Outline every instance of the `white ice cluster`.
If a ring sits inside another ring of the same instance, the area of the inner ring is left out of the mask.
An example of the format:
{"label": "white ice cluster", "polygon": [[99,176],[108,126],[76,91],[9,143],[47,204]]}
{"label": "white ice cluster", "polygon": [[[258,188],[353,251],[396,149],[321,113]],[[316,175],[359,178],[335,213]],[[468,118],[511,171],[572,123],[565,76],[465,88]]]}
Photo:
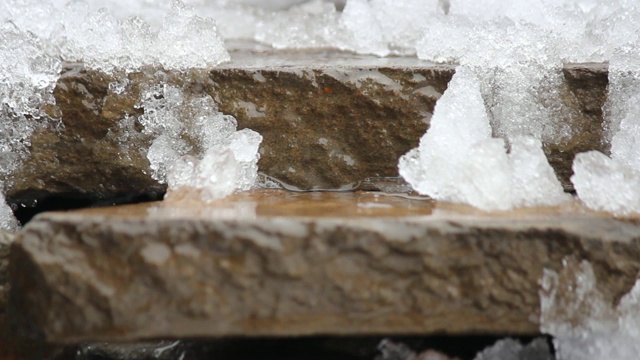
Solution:
{"label": "white ice cluster", "polygon": [[267,13],[256,26],[255,39],[278,48],[305,48],[326,47],[385,56],[392,54],[410,55],[415,53],[415,44],[422,34],[425,20],[433,17],[438,13],[443,11],[439,0],[349,0],[342,11],[337,11],[334,3],[320,0],[313,0],[284,11]]}
{"label": "white ice cluster", "polygon": [[497,341],[493,346],[487,348],[475,356],[474,360],[554,360],[550,347],[545,338],[539,338],[535,339],[525,346],[519,341],[509,338],[508,338]]}
{"label": "white ice cluster", "polygon": [[32,0],[6,0],[0,7],[5,21],[10,21],[23,30],[29,31],[47,44],[49,54],[67,61],[81,61],[88,67],[110,71],[117,69],[131,70],[146,65],[158,65],[172,69],[201,68],[210,67],[229,60],[229,55],[218,33],[216,25],[212,19],[200,17],[193,8],[177,0],[172,1],[170,6],[165,6],[164,19],[161,26],[157,29],[139,16],[118,17],[111,11],[106,8],[95,9],[88,1],[62,1],[52,2]]}
{"label": "white ice cluster", "polygon": [[640,282],[636,282],[630,292],[623,296],[616,307],[611,306],[613,299],[604,295],[597,287],[597,281],[591,264],[586,261],[578,262],[571,260],[565,260],[561,272],[546,269],[541,282],[542,288],[540,293],[541,313],[540,319],[542,331],[553,336],[557,360],[599,360],[603,359],[636,360],[640,351]]}
{"label": "white ice cluster", "polygon": [[[443,13],[449,0],[355,0],[343,1],[339,0],[243,1],[215,0],[184,0],[200,14],[212,17],[216,20],[223,37],[227,39],[253,39],[280,48],[306,48],[329,47],[384,56],[391,54],[415,54],[415,43],[422,34],[424,20]],[[97,3],[107,7],[121,18],[133,15],[143,17],[154,26],[158,26],[156,17],[166,9],[166,1],[146,1],[131,5],[129,1],[119,0],[106,3],[95,0],[85,0],[93,5]]]}
{"label": "white ice cluster", "polygon": [[[254,186],[257,176],[258,148],[263,138],[257,133],[248,129],[237,131],[237,123],[234,117],[219,112],[213,99],[207,95],[188,95],[178,87],[166,85],[151,88],[144,92],[139,107],[145,110],[138,120],[144,126],[143,133],[151,135],[154,139],[147,153],[153,178],[168,185],[167,198],[171,198],[178,192],[187,188],[195,190],[196,196],[206,201],[210,201],[224,197],[238,190],[247,190]],[[130,126],[130,119],[123,119],[122,126]]]}
{"label": "white ice cluster", "polygon": [[511,142],[511,150],[507,153],[504,139],[493,138],[478,79],[470,69],[460,65],[447,89],[436,105],[429,129],[421,139],[419,147],[402,156],[399,163],[399,172],[418,192],[440,200],[469,204],[485,210],[505,210],[515,207],[543,205],[556,205],[567,199],[562,187],[542,150],[542,143],[534,137],[515,137]]}
{"label": "white ice cluster", "polygon": [[640,62],[625,58],[619,59],[614,58],[610,63],[609,72],[609,92],[606,107],[606,112],[611,142],[611,158],[597,151],[592,151],[577,155],[573,165],[574,174],[571,179],[579,197],[586,206],[595,210],[605,211],[622,216],[640,214]]}
{"label": "white ice cluster", "polygon": [[451,0],[448,15],[436,17],[426,23],[423,36],[416,45],[419,58],[439,62],[456,62],[473,70],[479,78],[482,95],[487,108],[494,136],[504,137],[513,144],[519,136],[532,136],[546,143],[561,145],[575,135],[570,125],[573,110],[565,106],[559,93],[563,85],[562,65],[567,62],[611,61],[608,106],[609,137],[611,141],[611,158],[595,152],[577,155],[574,165],[574,176],[572,180],[579,196],[588,207],[621,215],[640,212],[640,163],[638,139],[640,128],[636,124],[640,115],[638,101],[640,68],[637,53],[640,38],[636,20],[640,18],[640,7],[634,1],[620,0],[581,0],[495,1]]}

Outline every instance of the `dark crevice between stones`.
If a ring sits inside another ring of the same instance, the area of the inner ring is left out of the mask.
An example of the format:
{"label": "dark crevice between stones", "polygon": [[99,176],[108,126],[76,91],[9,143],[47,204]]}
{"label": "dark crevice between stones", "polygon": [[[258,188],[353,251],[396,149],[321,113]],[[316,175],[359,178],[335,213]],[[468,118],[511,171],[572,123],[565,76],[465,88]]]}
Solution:
{"label": "dark crevice between stones", "polygon": [[[15,216],[23,227],[34,217],[41,212],[71,210],[78,209],[133,204],[163,200],[166,191],[150,191],[145,192],[116,194],[108,197],[90,193],[76,192],[53,193],[33,190],[17,193],[7,198],[7,202],[13,210]],[[267,177],[272,181],[278,184],[285,190],[297,192],[376,191],[395,193],[411,193],[411,187],[400,177],[369,177],[350,185],[345,185],[341,188],[329,189],[297,190],[274,178]]]}
{"label": "dark crevice between stones", "polygon": [[136,193],[118,194],[108,197],[102,197],[87,193],[61,193],[53,194],[45,192],[30,192],[23,194],[18,194],[7,200],[13,211],[15,216],[22,226],[26,225],[29,221],[39,213],[51,211],[59,211],[88,208],[133,204],[145,202],[162,200],[165,193],[161,192]]}
{"label": "dark crevice between stones", "polygon": [[[61,348],[48,359],[53,360],[201,360],[209,359],[224,360],[254,359],[259,360],[291,360],[295,359],[314,360],[411,360],[409,359],[391,359],[382,356],[378,347],[383,339],[389,339],[394,342],[405,345],[416,353],[428,350],[434,350],[448,356],[452,359],[471,360],[480,352],[500,340],[509,337],[516,339],[526,345],[539,336],[479,335],[455,336],[439,335],[437,336],[395,336],[391,337],[375,336],[324,336],[285,338],[230,338],[211,340],[158,341],[135,344],[86,344]],[[551,349],[551,337],[546,337]]]}

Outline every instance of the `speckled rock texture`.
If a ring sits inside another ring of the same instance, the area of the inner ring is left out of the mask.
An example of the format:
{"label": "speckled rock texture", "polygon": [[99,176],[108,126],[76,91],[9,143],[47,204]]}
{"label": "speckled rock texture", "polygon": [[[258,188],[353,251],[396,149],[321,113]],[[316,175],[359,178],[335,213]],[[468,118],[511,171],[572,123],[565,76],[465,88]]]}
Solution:
{"label": "speckled rock texture", "polygon": [[6,303],[8,295],[9,290],[8,275],[9,255],[9,251],[14,235],[11,233],[1,230],[0,231],[0,315],[6,311]]}
{"label": "speckled rock texture", "polygon": [[466,207],[367,193],[285,193],[277,190],[238,194],[210,205],[195,203],[155,203],[39,215],[22,230],[12,248],[10,272],[12,286],[10,312],[20,332],[59,342],[185,337],[398,334],[469,333],[502,334],[534,334],[539,332],[539,283],[544,269],[560,270],[565,256],[589,260],[612,303],[631,288],[640,269],[640,226],[635,219],[621,220],[587,211],[574,202],[559,208],[534,209],[488,214]]}
{"label": "speckled rock texture", "polygon": [[[152,138],[142,133],[143,126],[136,120],[132,131],[125,132],[120,124],[126,116],[139,117],[145,110],[137,106],[142,90],[152,85],[173,84],[188,93],[210,94],[223,112],[237,117],[239,128],[250,128],[264,135],[259,166],[262,172],[293,186],[304,189],[332,189],[349,187],[366,178],[397,176],[397,159],[416,145],[428,127],[434,105],[446,88],[455,70],[453,65],[438,65],[413,58],[378,58],[331,51],[302,52],[237,50],[231,52],[232,62],[210,70],[194,70],[183,73],[147,67],[137,72],[108,74],[83,68],[80,64],[67,64],[54,92],[56,105],[46,107],[50,117],[60,120],[61,126],[44,127],[36,131],[30,140],[31,155],[20,169],[6,179],[9,203],[32,205],[33,201],[56,195],[101,199],[140,195],[158,196],[166,187],[152,179],[146,154]],[[571,163],[575,154],[587,150],[602,149],[602,106],[606,98],[607,68],[600,64],[567,65],[564,71],[566,82],[558,93],[573,112],[568,118],[577,135],[561,145],[546,144],[545,150],[566,188],[570,190]]]}

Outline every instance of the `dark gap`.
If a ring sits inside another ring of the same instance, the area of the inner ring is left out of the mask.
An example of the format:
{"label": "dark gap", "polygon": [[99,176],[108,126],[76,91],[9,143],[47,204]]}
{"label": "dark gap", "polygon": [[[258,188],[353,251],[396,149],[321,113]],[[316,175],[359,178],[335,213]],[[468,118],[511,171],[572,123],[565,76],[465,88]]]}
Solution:
{"label": "dark gap", "polygon": [[99,197],[90,194],[74,193],[55,194],[42,193],[35,195],[31,194],[27,197],[16,197],[10,201],[10,205],[14,210],[14,214],[20,223],[24,226],[34,217],[40,213],[50,211],[59,211],[98,207],[132,204],[160,200],[164,197],[164,193],[124,194],[118,194],[111,197]]}
{"label": "dark gap", "polygon": [[[373,360],[380,355],[378,345],[385,338],[397,343],[403,343],[417,353],[430,349],[438,351],[452,358],[463,360],[471,360],[481,351],[502,339],[509,337],[519,340],[526,345],[539,336],[453,335],[439,335],[435,336],[392,336],[388,337],[378,336],[323,336],[280,338],[230,338],[211,340],[183,340],[174,344],[170,341],[118,345],[114,344],[91,344],[65,348],[50,360],[57,360],[210,360],[236,360],[245,359],[268,360]],[[389,360],[411,360],[398,358]]]}

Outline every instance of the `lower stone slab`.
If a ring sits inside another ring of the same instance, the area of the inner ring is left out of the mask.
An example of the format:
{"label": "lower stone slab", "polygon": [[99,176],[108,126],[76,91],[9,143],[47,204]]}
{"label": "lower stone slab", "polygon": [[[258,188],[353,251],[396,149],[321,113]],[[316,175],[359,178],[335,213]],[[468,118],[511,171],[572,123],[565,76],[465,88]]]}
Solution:
{"label": "lower stone slab", "polygon": [[635,219],[620,220],[585,210],[575,201],[560,207],[519,210],[502,213],[483,213],[464,206],[437,203],[424,199],[363,192],[349,193],[298,193],[262,190],[238,194],[211,204],[190,201],[154,203],[41,214],[21,231],[11,249],[9,313],[17,331],[58,343],[189,337],[401,334],[468,333],[538,334],[539,281],[545,268],[559,270],[567,256],[590,261],[612,303],[631,288],[640,269],[640,226]]}

